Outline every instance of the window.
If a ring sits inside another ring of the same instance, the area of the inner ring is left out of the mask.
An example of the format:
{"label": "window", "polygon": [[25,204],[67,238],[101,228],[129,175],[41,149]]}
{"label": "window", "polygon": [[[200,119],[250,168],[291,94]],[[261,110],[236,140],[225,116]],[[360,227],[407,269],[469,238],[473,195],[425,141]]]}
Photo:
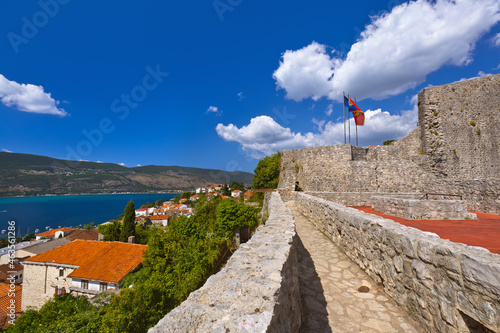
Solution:
{"label": "window", "polygon": [[84,289],[88,289],[88,280],[81,280],[81,288]]}
{"label": "window", "polygon": [[100,285],[100,291],[106,291],[107,289],[107,283],[105,283],[101,282]]}
{"label": "window", "polygon": [[59,271],[59,277],[64,277],[64,269],[60,268]]}

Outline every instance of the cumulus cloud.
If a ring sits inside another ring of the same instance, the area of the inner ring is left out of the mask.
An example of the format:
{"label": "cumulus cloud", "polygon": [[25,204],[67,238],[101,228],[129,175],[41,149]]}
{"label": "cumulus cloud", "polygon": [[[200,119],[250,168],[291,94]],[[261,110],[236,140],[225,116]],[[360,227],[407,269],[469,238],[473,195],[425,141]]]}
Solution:
{"label": "cumulus cloud", "polygon": [[52,98],[50,93],[46,93],[43,87],[30,84],[22,84],[9,80],[0,74],[0,99],[3,104],[21,111],[34,113],[47,114],[62,116],[66,116],[68,115],[64,109],[56,107],[60,102]]}
{"label": "cumulus cloud", "polygon": [[119,163],[119,165],[124,166],[125,166],[125,163],[121,162],[123,163]]}
{"label": "cumulus cloud", "polygon": [[312,42],[311,44],[297,51],[286,51],[283,55],[278,69],[274,72],[273,77],[276,81],[278,87],[285,89],[287,93],[287,98],[297,101],[310,97],[316,101],[320,98],[329,94],[331,90],[331,79],[333,75],[337,60],[331,58],[326,52],[326,46],[320,44],[316,42]]}
{"label": "cumulus cloud", "polygon": [[[226,141],[238,142],[249,155],[255,158],[259,158],[279,151],[306,147],[339,144],[344,144],[344,126],[342,121],[338,122],[319,120],[313,118],[313,122],[318,126],[318,132],[296,133],[289,128],[282,126],[268,116],[259,116],[252,119],[249,124],[240,128],[232,124],[226,125],[218,124],[216,128],[218,135]],[[365,111],[365,126],[358,128],[358,138],[361,146],[381,144],[386,139],[400,139],[416,127],[418,115],[415,97],[413,98],[414,106],[412,110],[403,111],[398,115],[392,115],[388,112],[380,109]],[[351,142],[355,142],[354,131],[355,127],[354,120],[351,118]]]}
{"label": "cumulus cloud", "polygon": [[218,116],[220,116],[222,114],[222,110],[219,110],[218,107],[212,106],[211,106],[207,109],[207,113],[214,113]]}
{"label": "cumulus cloud", "polygon": [[11,153],[13,152],[4,148],[1,150],[4,152]]}
{"label": "cumulus cloud", "polygon": [[277,87],[286,90],[286,97],[296,101],[311,98],[315,100],[324,97],[334,100],[341,100],[342,90],[359,99],[367,98],[380,99],[399,94],[424,82],[427,75],[446,65],[460,66],[469,64],[472,60],[471,52],[479,38],[500,20],[500,3],[496,0],[441,0],[433,1],[417,0],[394,7],[392,11],[372,18],[372,23],[365,27],[358,40],[351,48],[345,59],[327,53],[325,46],[314,42],[304,48],[294,51],[287,51],[283,54],[279,67],[273,74]]}

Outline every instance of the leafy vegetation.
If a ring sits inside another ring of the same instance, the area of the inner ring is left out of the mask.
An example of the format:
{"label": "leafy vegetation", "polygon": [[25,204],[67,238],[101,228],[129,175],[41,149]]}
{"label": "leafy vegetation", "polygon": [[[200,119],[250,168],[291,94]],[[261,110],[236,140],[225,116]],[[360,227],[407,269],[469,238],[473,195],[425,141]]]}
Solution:
{"label": "leafy vegetation", "polygon": [[[231,199],[222,200],[218,199],[208,200],[203,196],[196,204],[196,213],[189,218],[182,216],[172,220],[169,226],[164,229],[155,227],[149,230],[142,229],[141,224],[135,227],[136,238],[141,241],[144,236],[148,244],[141,269],[129,275],[121,282],[122,288],[119,295],[101,294],[100,298],[91,303],[84,297],[75,297],[70,294],[56,297],[44,305],[39,311],[29,310],[21,316],[17,324],[8,327],[7,332],[144,332],[153,326],[167,313],[186,299],[189,293],[200,287],[210,275],[216,271],[234,237],[234,229],[245,226],[255,227],[257,223],[257,214],[256,209]],[[99,226],[99,231],[105,235],[105,240],[114,240],[121,235],[120,228],[125,228],[115,220],[111,225]],[[127,209],[134,204],[129,202],[125,211],[124,222],[127,217]]]}
{"label": "leafy vegetation", "polygon": [[279,180],[279,176],[281,161],[281,151],[273,155],[264,157],[264,158],[259,160],[258,164],[254,171],[255,175],[253,179],[253,187],[256,189],[276,189],[278,185]]}
{"label": "leafy vegetation", "polygon": [[391,145],[392,142],[397,141],[397,140],[390,139],[392,140],[387,140],[383,142],[383,145]]}

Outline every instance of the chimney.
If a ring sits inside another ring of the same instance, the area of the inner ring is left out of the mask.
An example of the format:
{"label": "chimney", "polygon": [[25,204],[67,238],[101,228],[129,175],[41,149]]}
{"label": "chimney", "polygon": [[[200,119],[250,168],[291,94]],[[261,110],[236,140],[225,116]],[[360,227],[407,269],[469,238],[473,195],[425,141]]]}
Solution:
{"label": "chimney", "polygon": [[135,242],[135,236],[129,236],[128,241],[128,243],[130,243],[134,244]]}

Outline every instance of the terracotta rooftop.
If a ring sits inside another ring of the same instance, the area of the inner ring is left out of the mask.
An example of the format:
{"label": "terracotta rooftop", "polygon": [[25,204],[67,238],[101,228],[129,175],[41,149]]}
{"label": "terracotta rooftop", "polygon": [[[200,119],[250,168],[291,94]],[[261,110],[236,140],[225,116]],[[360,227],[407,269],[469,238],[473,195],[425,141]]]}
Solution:
{"label": "terracotta rooftop", "polygon": [[65,228],[60,228],[46,231],[42,233],[36,234],[36,236],[43,237],[54,237],[56,232],[59,231],[64,231],[65,233],[70,232],[75,230],[74,228],[64,227]]}
{"label": "terracotta rooftop", "polygon": [[80,266],[67,277],[116,283],[120,282],[124,277],[138,266],[143,261],[143,251],[147,249],[147,245],[142,245],[119,242],[110,242],[79,240],[75,240],[65,245],[38,255],[26,261],[25,264],[31,262],[44,262],[56,264],[62,264]]}
{"label": "terracotta rooftop", "polygon": [[22,285],[16,285],[14,292],[16,297],[9,297],[10,289],[10,284],[6,283],[0,283],[0,312],[1,322],[2,326],[6,326],[8,320],[4,320],[5,314],[10,313],[10,310],[6,308],[10,305],[11,299],[15,299],[15,309],[16,313],[20,313],[21,311],[22,289]]}
{"label": "terracotta rooftop", "polygon": [[485,248],[493,253],[500,254],[500,215],[474,212],[477,216],[477,220],[410,220],[382,213],[374,210],[370,207],[366,206],[356,206],[352,207],[367,213],[377,215],[394,221],[409,227],[412,227],[424,231],[436,233],[443,239],[448,239],[453,242],[461,243],[472,246],[477,246]]}
{"label": "terracotta rooftop", "polygon": [[169,219],[169,215],[156,215],[148,218],[151,220],[164,219]]}

